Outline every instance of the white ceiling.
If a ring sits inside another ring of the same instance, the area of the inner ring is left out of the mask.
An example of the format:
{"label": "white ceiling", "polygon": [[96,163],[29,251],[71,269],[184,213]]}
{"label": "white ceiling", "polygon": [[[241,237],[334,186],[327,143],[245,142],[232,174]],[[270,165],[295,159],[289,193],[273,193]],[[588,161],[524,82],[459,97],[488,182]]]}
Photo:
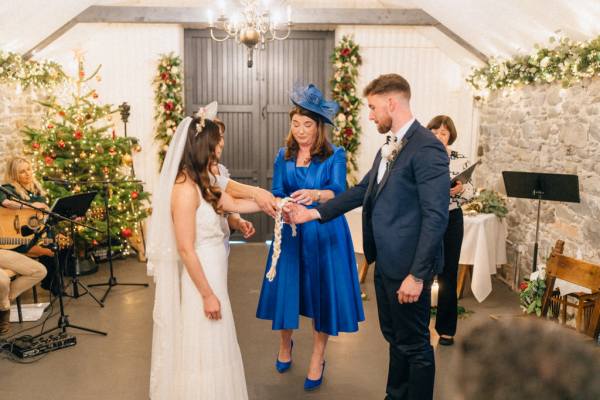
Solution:
{"label": "white ceiling", "polygon": [[[288,0],[284,2],[295,8],[420,8],[486,55],[504,57],[533,50],[534,43],[546,44],[548,38],[558,32],[577,40],[584,40],[600,35],[600,0],[408,0],[310,0]],[[197,0],[30,0],[11,1],[5,0],[0,3],[0,49],[25,53],[90,5],[208,7],[217,7],[218,0],[209,1]],[[234,0],[226,0],[227,4]],[[268,0],[273,3],[278,0]]]}

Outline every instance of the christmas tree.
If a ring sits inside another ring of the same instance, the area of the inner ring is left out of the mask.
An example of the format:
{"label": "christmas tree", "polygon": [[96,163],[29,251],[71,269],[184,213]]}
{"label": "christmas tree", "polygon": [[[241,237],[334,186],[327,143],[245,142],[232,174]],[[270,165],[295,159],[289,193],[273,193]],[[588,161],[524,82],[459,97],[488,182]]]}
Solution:
{"label": "christmas tree", "polygon": [[[37,177],[49,177],[71,182],[67,186],[51,182],[43,182],[51,204],[55,199],[81,192],[99,191],[83,223],[102,231],[98,232],[84,228],[77,227],[75,238],[80,249],[90,249],[107,241],[104,181],[122,182],[109,184],[109,205],[113,251],[121,251],[126,255],[130,249],[126,239],[141,232],[140,222],[149,215],[147,200],[149,196],[131,174],[132,151],[140,151],[141,147],[134,138],[117,136],[113,121],[113,114],[119,110],[110,105],[98,104],[98,93],[86,85],[93,79],[100,80],[98,73],[100,66],[88,77],[85,72],[82,57],[78,56],[78,75],[70,80],[74,85],[69,101],[50,96],[46,101],[41,102],[46,112],[40,128],[25,127],[25,149],[33,155],[34,167]],[[68,230],[68,226],[61,226],[64,231]]]}

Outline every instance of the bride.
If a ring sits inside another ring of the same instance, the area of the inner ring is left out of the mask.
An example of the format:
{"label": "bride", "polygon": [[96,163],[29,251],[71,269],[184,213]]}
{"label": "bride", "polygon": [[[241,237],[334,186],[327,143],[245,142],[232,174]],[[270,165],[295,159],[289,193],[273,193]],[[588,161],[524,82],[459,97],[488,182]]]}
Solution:
{"label": "bride", "polygon": [[211,120],[202,115],[198,118],[185,118],[178,127],[169,147],[161,173],[159,187],[153,203],[154,207],[148,245],[148,273],[153,275],[156,283],[150,388],[150,399],[155,400],[173,400],[248,399],[243,366],[227,289],[228,256],[223,228],[223,212],[251,213],[259,211],[259,206],[254,201],[234,199],[226,193],[219,190],[209,172],[209,167],[217,161],[215,150],[221,141],[220,128]]}

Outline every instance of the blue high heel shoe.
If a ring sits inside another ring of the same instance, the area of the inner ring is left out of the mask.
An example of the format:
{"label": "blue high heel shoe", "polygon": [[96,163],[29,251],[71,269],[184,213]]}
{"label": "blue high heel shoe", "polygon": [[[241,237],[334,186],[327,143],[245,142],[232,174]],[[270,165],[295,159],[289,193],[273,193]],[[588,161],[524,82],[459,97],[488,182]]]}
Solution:
{"label": "blue high heel shoe", "polygon": [[[275,365],[277,370],[279,373],[283,373],[290,369],[291,365],[292,365],[292,361],[291,359],[287,362],[283,362],[279,361],[278,357],[277,357]],[[294,343],[292,339],[291,343],[290,354],[290,358],[292,352]]]}
{"label": "blue high heel shoe", "polygon": [[323,379],[325,367],[325,360],[323,363],[323,367],[321,375],[319,379],[317,380],[313,380],[308,378],[308,377],[305,379],[304,388],[305,391],[310,391],[315,390],[320,387],[321,384]]}

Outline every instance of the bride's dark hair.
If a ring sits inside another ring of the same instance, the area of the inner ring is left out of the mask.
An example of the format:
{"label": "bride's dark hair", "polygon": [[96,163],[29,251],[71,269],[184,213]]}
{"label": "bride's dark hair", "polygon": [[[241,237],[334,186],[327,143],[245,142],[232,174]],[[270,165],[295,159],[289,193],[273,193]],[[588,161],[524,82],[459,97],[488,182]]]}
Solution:
{"label": "bride's dark hair", "polygon": [[222,214],[222,211],[218,204],[221,196],[221,191],[218,186],[212,185],[209,173],[210,166],[218,162],[214,152],[221,140],[221,134],[218,125],[209,119],[204,119],[204,127],[198,132],[197,128],[201,122],[200,118],[193,118],[189,126],[185,145],[181,161],[179,165],[176,183],[184,182],[188,176],[197,184],[204,200],[208,201],[217,213]]}

